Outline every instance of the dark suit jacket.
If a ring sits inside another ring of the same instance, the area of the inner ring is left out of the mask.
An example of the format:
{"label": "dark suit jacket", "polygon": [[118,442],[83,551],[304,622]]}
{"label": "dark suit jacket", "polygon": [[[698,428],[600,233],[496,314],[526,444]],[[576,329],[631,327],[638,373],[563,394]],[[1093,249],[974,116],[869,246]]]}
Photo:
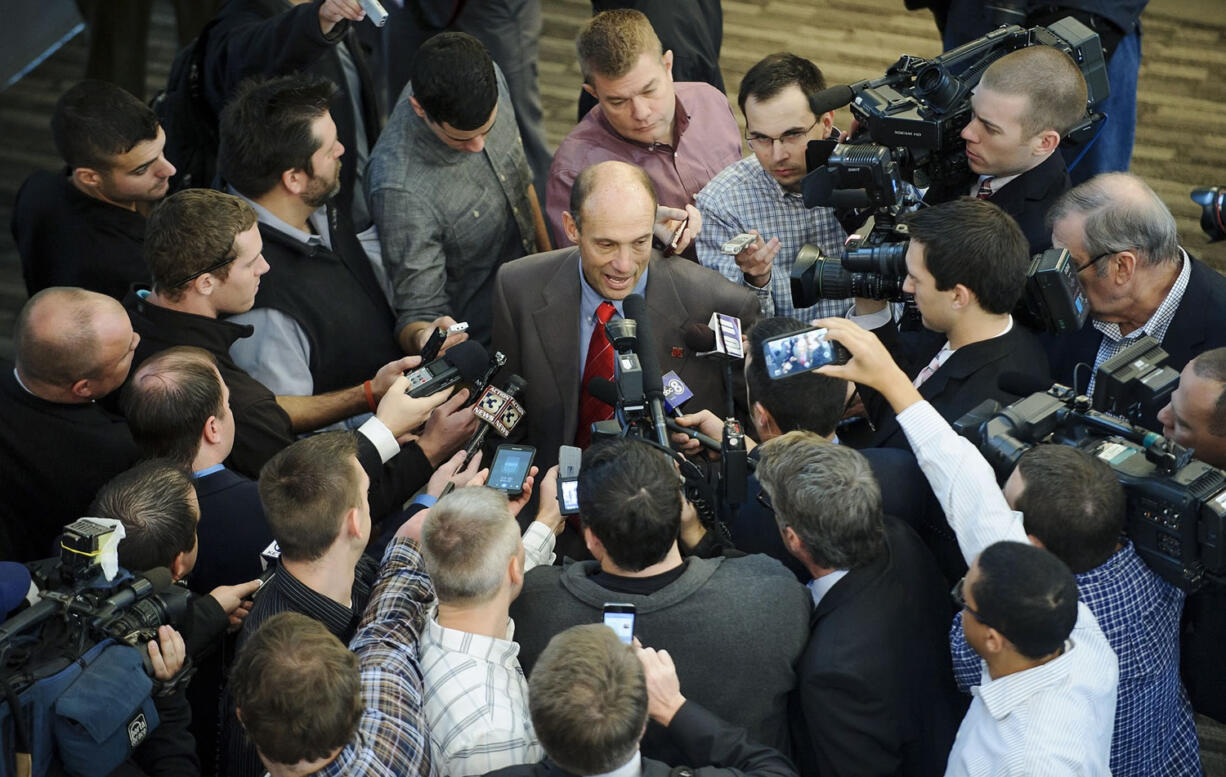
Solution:
{"label": "dark suit jacket", "polygon": [[[1169,355],[1168,366],[1179,372],[1199,353],[1226,345],[1226,277],[1188,254],[1192,263],[1187,287],[1161,344]],[[1053,377],[1058,383],[1073,386],[1075,368],[1078,362],[1093,366],[1103,336],[1088,320],[1079,332],[1057,335],[1045,335],[1042,340],[1050,359]],[[1154,418],[1143,419],[1142,425],[1156,429],[1161,429]],[[1084,382],[1074,388],[1084,392],[1090,372],[1083,369]]]}
{"label": "dark suit jacket", "polygon": [[[783,777],[797,774],[787,758],[774,749],[749,742],[744,729],[729,724],[694,702],[688,700],[677,712],[666,731],[693,769],[683,772],[675,772],[670,765],[648,758],[642,758],[642,773],[644,777],[668,777],[674,774],[688,774],[700,777],[735,777],[739,775],[750,775]],[[547,758],[539,763],[508,767],[489,773],[493,777],[578,777]]]}
{"label": "dark suit jacket", "polygon": [[228,469],[223,469],[195,480],[195,485],[200,507],[200,518],[198,526],[198,554],[195,567],[189,578],[189,588],[202,595],[221,585],[233,585],[256,579],[262,572],[258,554],[274,539],[265,517],[255,481]]}
{"label": "dark suit jacket", "polygon": [[[506,373],[517,373],[528,382],[523,396],[527,428],[524,441],[537,447],[536,463],[542,472],[557,461],[558,446],[573,443],[577,429],[580,376],[579,309],[580,301],[579,248],[571,247],[518,259],[501,266],[495,281],[493,347],[507,355]],[[645,297],[650,313],[662,372],[675,371],[695,395],[685,405],[690,412],[707,407],[722,415],[724,392],[721,365],[698,357],[684,345],[683,328],[689,323],[706,323],[713,311],[739,316],[746,332],[758,318],[758,303],[753,293],[692,262],[653,254],[649,269]]]}
{"label": "dark suit jacket", "polygon": [[803,774],[836,775],[941,775],[964,708],[953,681],[947,635],[952,611],[944,581],[919,537],[899,520],[885,516],[887,555],[871,564],[852,570],[826,593],[811,616],[811,637],[798,665],[800,702],[806,731],[793,738],[799,745],[798,760]]}
{"label": "dark suit jacket", "polygon": [[988,199],[1013,217],[1020,226],[1028,241],[1032,255],[1051,247],[1051,230],[1046,223],[1046,215],[1051,205],[1072,186],[1063,156],[1057,149],[1045,161],[1006,184]]}

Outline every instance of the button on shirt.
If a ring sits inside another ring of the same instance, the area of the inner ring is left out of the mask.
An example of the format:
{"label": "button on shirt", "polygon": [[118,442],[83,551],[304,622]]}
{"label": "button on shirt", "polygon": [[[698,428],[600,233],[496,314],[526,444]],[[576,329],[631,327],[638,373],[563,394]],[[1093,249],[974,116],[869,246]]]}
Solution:
{"label": "button on shirt", "polygon": [[[847,309],[848,300],[823,300],[810,307],[797,308],[792,303],[790,275],[797,254],[806,242],[818,246],[825,255],[837,261],[847,236],[830,208],[805,208],[801,193],[786,190],[762,167],[756,156],[749,156],[727,167],[697,194],[696,203],[703,217],[702,229],[697,238],[697,251],[700,262],[735,283],[746,285],[758,295],[762,315],[794,317],[806,322],[816,318],[839,316]],[[764,242],[776,237],[780,242],[780,251],[775,258],[770,281],[762,288],[748,284],[734,257],[719,252],[721,245],[736,235],[757,229]]]}

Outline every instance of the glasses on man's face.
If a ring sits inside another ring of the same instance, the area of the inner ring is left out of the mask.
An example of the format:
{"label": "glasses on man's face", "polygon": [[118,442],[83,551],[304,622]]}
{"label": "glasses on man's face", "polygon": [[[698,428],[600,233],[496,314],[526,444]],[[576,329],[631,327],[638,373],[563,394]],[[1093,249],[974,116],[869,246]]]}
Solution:
{"label": "glasses on man's face", "polygon": [[754,132],[747,134],[746,139],[749,146],[756,151],[767,153],[773,150],[774,143],[779,142],[782,147],[795,147],[806,142],[808,134],[819,121],[820,117],[803,130],[795,129],[787,131],[777,137],[773,137]]}
{"label": "glasses on man's face", "polygon": [[1111,251],[1097,256],[1091,259],[1083,265],[1076,268],[1076,272],[1079,273],[1093,266],[1105,258],[1113,256],[1120,251]]}
{"label": "glasses on man's face", "polygon": [[975,610],[970,607],[967,603],[964,596],[964,587],[966,578],[964,576],[954,585],[950,592],[954,602],[963,610],[967,611],[973,616],[983,625],[990,628],[998,628],[986,620]]}

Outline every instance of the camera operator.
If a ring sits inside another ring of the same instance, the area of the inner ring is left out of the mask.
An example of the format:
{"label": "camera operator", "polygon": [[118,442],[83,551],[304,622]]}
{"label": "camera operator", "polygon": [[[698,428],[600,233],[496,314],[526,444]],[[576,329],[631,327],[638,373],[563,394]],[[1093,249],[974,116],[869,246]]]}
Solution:
{"label": "camera operator", "polygon": [[[1027,542],[1029,534],[1040,534],[1062,553],[1071,531],[1032,526],[1028,517],[1013,510],[998,488],[990,466],[969,441],[958,436],[922,397],[874,337],[847,320],[829,319],[820,322],[853,356],[847,364],[822,366],[821,372],[874,386],[891,403],[921,465],[942,505],[971,568],[959,590],[967,639],[987,665],[950,760],[950,773],[967,773],[974,756],[990,756],[989,764],[1024,758],[1026,773],[1049,773],[1057,762],[1082,768],[1085,773],[1106,774],[1121,750],[1130,735],[1173,740],[1175,752],[1186,750],[1187,737],[1177,738],[1167,727],[1172,717],[1180,717],[1181,695],[1173,686],[1170,668],[1156,685],[1126,686],[1117,711],[1135,721],[1129,728],[1116,727],[1117,657],[1089,607],[1089,591],[1077,609],[1070,643],[1055,657],[1048,648],[1060,649],[1061,640],[1046,640],[1039,649],[1026,648],[1019,642],[1025,631],[1015,613],[1027,609],[984,594],[1018,592],[1043,569],[1057,563],[1076,585],[1065,564],[1050,554],[1010,560],[1019,551],[995,549]],[[1122,596],[1141,597],[1128,606],[1172,610],[1171,592],[1140,564],[1128,565],[1130,547],[1125,545],[1111,553],[1118,511],[1103,505],[1096,528],[1079,524],[1078,529],[1099,537],[1093,553],[1078,545],[1078,566],[1108,563],[1108,569],[1089,569],[1085,575],[1102,577],[1100,592],[1111,586]],[[1134,641],[1154,627],[1140,611],[1125,618],[1103,609],[1103,623],[1123,641]],[[1069,516],[1056,505],[1035,509],[1037,522],[1066,522]],[[1014,711],[996,720],[987,715],[984,704],[1007,704]],[[1013,488],[1021,487],[1023,507],[1029,486],[1045,489],[1046,483],[1027,483],[1025,466]],[[1027,680],[1008,680],[1017,669],[1032,673],[1036,685],[1019,689]],[[1145,674],[1132,674],[1150,664],[1139,660],[1138,666],[1126,668],[1125,683]],[[1169,627],[1166,634],[1151,638],[1173,652]],[[1036,504],[1053,503],[1056,498],[1041,491],[1034,494]],[[1143,765],[1134,772],[1126,761],[1120,768],[1135,774],[1155,773]],[[1151,692],[1165,699],[1165,706],[1147,707],[1154,699]],[[1024,732],[1020,725],[1029,710],[1034,711]],[[1163,646],[1155,645],[1147,652],[1162,655]],[[1077,493],[1070,485],[1061,498]],[[1124,573],[1111,582],[1109,572]],[[1001,571],[986,568],[985,559]]]}
{"label": "camera operator", "polygon": [[1087,101],[1087,84],[1076,63],[1067,54],[1052,46],[1031,46],[1002,56],[988,66],[971,96],[972,119],[962,131],[969,168],[980,177],[969,191],[933,192],[927,200],[938,202],[967,193],[996,204],[1017,221],[1029,244],[1028,257],[1051,246],[1051,239],[1045,218],[1052,203],[1072,185],[1059,146],[1062,137],[1084,117]]}
{"label": "camera operator", "polygon": [[[1007,402],[1017,398],[998,388],[999,375],[1018,371],[1043,381],[1049,378],[1046,355],[1035,335],[1015,322],[1011,315],[1024,289],[1029,258],[1024,237],[1014,220],[998,207],[982,200],[963,198],[908,214],[906,221],[911,237],[906,254],[907,277],[902,290],[913,294],[924,328],[946,336],[943,347],[935,345],[939,340],[909,332],[900,337],[886,302],[857,298],[853,320],[879,336],[922,395],[947,420],[954,421],[988,397]],[[863,447],[906,447],[907,441],[884,398],[872,391],[865,391],[865,404],[873,429]]]}
{"label": "camera operator", "polygon": [[811,432],[789,432],[760,446],[759,475],[785,545],[809,572],[808,586],[815,607],[808,646],[799,663],[799,694],[805,724],[798,728],[797,758],[805,774],[938,774],[946,763],[964,704],[958,697],[950,670],[947,585],[929,551],[912,528],[882,510],[882,491],[865,457],[853,449],[832,444]]}
{"label": "camera operator", "polygon": [[[566,775],[624,775],[628,777],[659,777],[663,775],[696,775],[700,777],[751,775],[786,777],[797,774],[784,755],[768,747],[752,744],[744,729],[729,724],[683,695],[677,669],[668,651],[622,644],[611,628],[598,624],[575,625],[550,639],[529,681],[531,718],[548,758],[543,762],[509,767],[489,774],[499,777],[562,777]],[[679,749],[679,759],[663,763],[641,754],[640,743],[650,719],[663,727]],[[670,766],[684,761],[692,766]]]}
{"label": "camera operator", "polygon": [[[1174,217],[1156,193],[1138,177],[1124,173],[1102,174],[1070,190],[1054,204],[1049,215],[1054,246],[1067,249],[1078,267],[1078,277],[1089,301],[1091,317],[1079,331],[1045,338],[1055,381],[1092,396],[1095,373],[1102,364],[1146,334],[1157,339],[1169,356],[1167,366],[1180,371],[1200,352],[1226,345],[1226,327],[1222,326],[1220,311],[1226,309],[1226,279],[1179,247]],[[1089,384],[1076,382],[1078,363],[1091,365]],[[1156,430],[1157,418],[1141,418],[1140,425]]]}

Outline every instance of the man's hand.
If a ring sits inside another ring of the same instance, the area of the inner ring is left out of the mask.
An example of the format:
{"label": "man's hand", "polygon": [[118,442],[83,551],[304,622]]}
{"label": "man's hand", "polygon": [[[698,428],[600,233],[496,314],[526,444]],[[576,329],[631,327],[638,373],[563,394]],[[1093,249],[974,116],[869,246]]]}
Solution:
{"label": "man's hand", "polygon": [[371,389],[377,401],[384,397],[395,381],[402,376],[405,371],[413,369],[420,365],[420,357],[414,356],[406,356],[388,363],[379,369],[371,382]]}
{"label": "man's hand", "polygon": [[230,622],[229,631],[234,632],[241,626],[244,619],[248,615],[253,604],[251,598],[260,587],[261,582],[257,579],[243,584],[231,586],[219,586],[212,590],[209,595],[217,601],[223,610],[229,617]]}
{"label": "man's hand", "polygon": [[423,432],[417,440],[418,445],[432,465],[437,467],[456,451],[465,445],[476,431],[480,421],[471,408],[463,407],[469,396],[469,389],[465,388],[458,391],[450,398],[438,405],[430,414]]}
{"label": "man's hand", "polygon": [[776,238],[772,238],[768,241],[764,241],[757,230],[749,230],[749,234],[757,236],[756,240],[735,256],[736,265],[742,270],[747,282],[756,287],[764,287],[770,280],[774,261],[781,248],[780,241]]}
{"label": "man's hand", "polygon": [[325,37],[331,33],[336,24],[345,19],[353,21],[359,21],[366,17],[360,5],[353,0],[325,0],[319,10],[319,18],[321,31]]}
{"label": "man's hand", "polygon": [[683,209],[674,208],[661,205],[657,207],[656,220],[653,230],[654,235],[667,247],[671,245],[678,229],[686,221],[686,226],[679,239],[676,246],[671,249],[671,253],[678,254],[686,250],[701,231],[702,219],[700,212],[692,205],[688,205]]}
{"label": "man's hand", "polygon": [[[436,329],[441,328],[445,330],[458,323],[452,316],[442,316],[430,323],[415,334],[416,348],[418,354]],[[469,339],[467,332],[448,334],[438,354],[443,354],[447,349]]]}
{"label": "man's hand", "polygon": [[[724,425],[724,421],[710,410],[704,409],[697,413],[680,416],[676,420],[677,424],[687,428],[691,428],[716,440],[722,439]],[[678,432],[671,432],[670,437],[671,443],[687,456],[696,456],[704,450],[702,444],[697,440]]]}
{"label": "man's hand", "polygon": [[414,398],[407,394],[409,383],[407,377],[400,375],[392,384],[379,403],[375,415],[399,441],[405,436],[425,423],[433,410],[447,401],[447,391],[440,391],[426,397]]}
{"label": "man's hand", "polygon": [[397,530],[393,536],[394,539],[409,539],[420,545],[422,541],[422,530],[425,521],[429,513],[429,508],[417,512],[401,525]]}
{"label": "man's hand", "polygon": [[683,706],[687,699],[681,694],[675,664],[666,650],[657,650],[645,647],[635,637],[634,650],[644,669],[648,699],[648,711],[651,718],[666,727],[670,724],[677,711]]}
{"label": "man's hand", "polygon": [[157,630],[158,640],[151,640],[146,644],[154,675],[157,680],[164,682],[169,682],[174,679],[184,665],[186,658],[186,652],[184,640],[174,628],[168,625],[160,625]]}
{"label": "man's hand", "polygon": [[841,344],[851,353],[851,359],[844,365],[827,364],[817,369],[818,373],[840,378],[873,388],[883,395],[897,413],[922,399],[909,378],[896,364],[886,348],[874,334],[844,318],[828,318],[814,321],[812,325],[827,328],[827,338]]}
{"label": "man's hand", "polygon": [[[510,510],[516,517],[531,498],[536,477],[539,471],[538,467],[532,466],[522,485],[522,493],[513,499],[508,496]],[[489,475],[489,469],[483,469],[466,485],[470,487],[483,486],[487,483]]]}
{"label": "man's hand", "polygon": [[437,498],[441,497],[448,484],[453,483],[455,488],[461,488],[466,486],[479,474],[482,452],[478,451],[472,456],[462,470],[460,469],[464,456],[464,450],[456,452],[451,458],[436,469],[429,480],[426,489],[426,493]]}
{"label": "man's hand", "polygon": [[679,539],[684,548],[691,551],[701,542],[708,532],[701,522],[696,508],[683,494],[679,535]]}
{"label": "man's hand", "polygon": [[548,469],[540,481],[540,498],[538,502],[538,511],[534,520],[548,526],[555,535],[561,533],[565,526],[565,520],[561,513],[557,498],[557,483],[559,467],[555,465]]}

